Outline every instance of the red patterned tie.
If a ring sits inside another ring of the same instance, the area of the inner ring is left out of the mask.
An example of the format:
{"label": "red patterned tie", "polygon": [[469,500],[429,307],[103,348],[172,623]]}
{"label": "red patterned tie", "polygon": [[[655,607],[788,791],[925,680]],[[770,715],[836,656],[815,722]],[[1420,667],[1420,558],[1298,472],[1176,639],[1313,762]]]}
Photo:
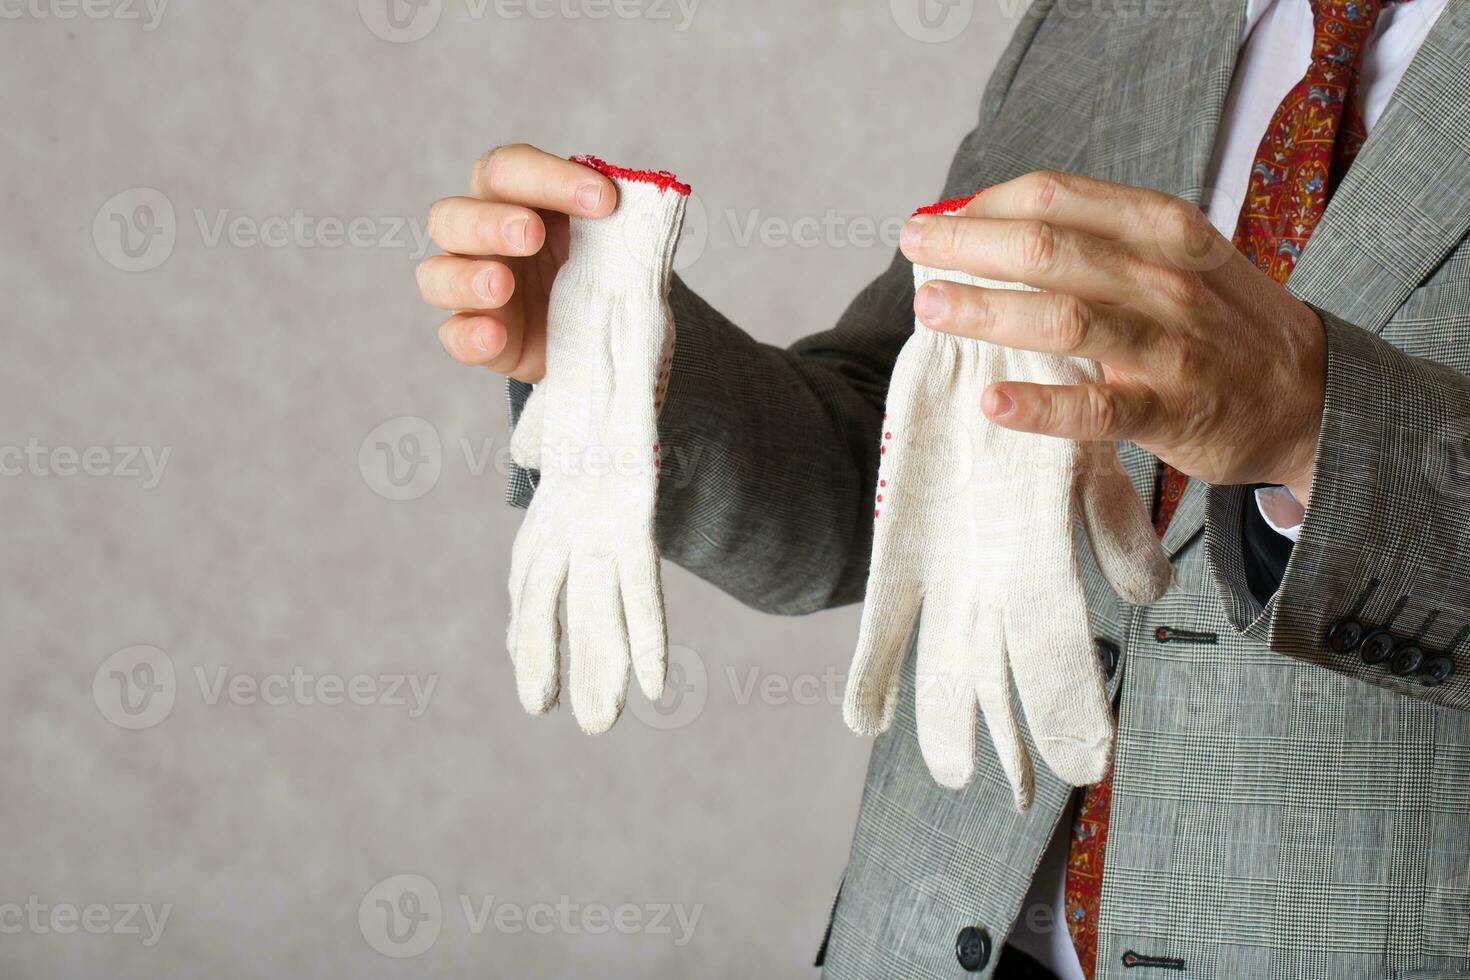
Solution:
{"label": "red patterned tie", "polygon": [[[1356,89],[1363,55],[1381,9],[1393,0],[1310,0],[1315,26],[1311,64],[1304,79],[1292,89],[1274,113],[1257,153],[1234,239],[1235,246],[1256,265],[1279,282],[1286,283],[1306,243],[1317,226],[1332,193],[1367,138]],[[1075,815],[1065,887],[1065,917],[1086,978],[1093,980],[1096,970],[1097,931],[1112,785],[1112,775],[1086,790]],[[1162,537],[1176,511],[1189,478],[1168,466],[1161,464],[1154,515],[1155,530]]]}

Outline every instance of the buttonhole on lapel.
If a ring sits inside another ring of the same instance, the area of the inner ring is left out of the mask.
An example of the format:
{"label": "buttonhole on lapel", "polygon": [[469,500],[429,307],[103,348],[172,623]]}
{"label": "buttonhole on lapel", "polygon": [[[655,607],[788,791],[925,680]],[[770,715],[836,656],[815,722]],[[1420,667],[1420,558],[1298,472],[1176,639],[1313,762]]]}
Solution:
{"label": "buttonhole on lapel", "polygon": [[1214,645],[1219,641],[1216,633],[1182,629],[1166,626],[1160,626],[1155,630],[1154,637],[1157,643],[1164,644],[1173,642],[1180,643]]}
{"label": "buttonhole on lapel", "polygon": [[1184,959],[1143,955],[1130,949],[1123,953],[1121,959],[1124,967],[1128,969],[1143,967],[1150,967],[1181,972],[1185,971],[1186,967]]}

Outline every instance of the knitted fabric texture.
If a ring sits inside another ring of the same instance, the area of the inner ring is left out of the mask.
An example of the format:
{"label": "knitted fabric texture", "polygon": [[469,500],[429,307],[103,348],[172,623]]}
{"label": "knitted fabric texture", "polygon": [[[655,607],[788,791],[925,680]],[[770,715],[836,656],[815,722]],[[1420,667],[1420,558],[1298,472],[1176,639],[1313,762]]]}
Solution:
{"label": "knitted fabric texture", "polygon": [[558,602],[565,587],[572,710],[582,728],[591,735],[608,730],[619,717],[626,700],[630,664],[646,697],[662,697],[668,648],[653,519],[660,466],[657,418],[667,384],[674,340],[674,321],[668,303],[672,261],[690,189],[665,172],[629,171],[587,156],[575,160],[603,172],[616,186],[620,199],[613,215],[600,219],[570,218],[570,252],[553,285],[548,307],[546,371],[527,403],[512,440],[512,455],[524,467],[540,471],[537,491],[514,543],[510,584],[511,616],[507,640],[522,705],[536,715],[558,703],[560,682]]}
{"label": "knitted fabric texture", "polygon": [[[1068,385],[1100,381],[1100,370],[1091,361],[1020,351],[932,330],[918,323],[896,362],[889,389],[874,510],[874,542],[860,634],[844,702],[845,720],[860,735],[886,731],[894,716],[904,656],[917,625],[915,707],[919,748],[935,780],[948,788],[963,788],[975,773],[977,708],[982,713],[1020,810],[1031,805],[1034,773],[1018,720],[1017,697],[1038,751],[1051,770],[1074,787],[1094,783],[1108,771],[1115,726],[1089,626],[1074,528],[1081,522],[1104,576],[1125,601],[1153,603],[1167,588],[1171,573],[1143,506],[1109,444],[1087,444],[1006,430],[985,419],[978,409],[987,386],[1002,380]],[[990,288],[1026,289],[1030,287],[915,266],[916,288],[935,278]],[[952,201],[925,211],[953,215],[968,202]]]}

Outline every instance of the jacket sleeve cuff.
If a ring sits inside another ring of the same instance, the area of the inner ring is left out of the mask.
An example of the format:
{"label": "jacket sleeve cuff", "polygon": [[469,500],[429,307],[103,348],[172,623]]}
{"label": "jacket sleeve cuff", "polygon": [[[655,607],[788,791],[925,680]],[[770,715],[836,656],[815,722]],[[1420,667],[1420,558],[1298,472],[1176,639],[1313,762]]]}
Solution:
{"label": "jacket sleeve cuff", "polygon": [[[1246,587],[1240,539],[1241,487],[1210,487],[1206,532],[1206,550],[1227,617],[1241,632],[1267,642],[1273,650],[1369,683],[1450,707],[1470,710],[1470,646],[1463,631],[1470,626],[1470,565],[1464,557],[1470,523],[1470,380],[1444,365],[1410,356],[1373,334],[1318,309],[1327,337],[1326,395],[1310,505],[1279,590],[1263,608]],[[1446,678],[1444,656],[1453,669]]]}

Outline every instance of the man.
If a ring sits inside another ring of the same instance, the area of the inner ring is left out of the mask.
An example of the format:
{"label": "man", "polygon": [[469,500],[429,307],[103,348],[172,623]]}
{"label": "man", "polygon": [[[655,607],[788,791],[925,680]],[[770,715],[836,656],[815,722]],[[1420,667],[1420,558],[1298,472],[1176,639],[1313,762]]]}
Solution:
{"label": "man", "polygon": [[[998,383],[974,409],[996,425],[1076,439],[1115,440],[1175,567],[1175,586],[1151,608],[1125,606],[1088,566],[1089,610],[1119,716],[1112,777],[1082,794],[1038,770],[1032,809],[1021,815],[985,735],[977,777],[961,792],[934,785],[915,741],[911,666],[893,728],[876,743],[853,848],[821,959],[831,977],[1470,977],[1470,315],[1470,4],[1460,0],[1095,0],[1034,0],[989,83],[976,127],[957,153],[943,198],[994,185],[956,217],[924,216],[905,228],[901,257],[854,301],[836,328],[781,351],[755,342],[676,281],[677,353],[659,437],[701,468],[660,491],[659,532],[663,554],[761,610],[799,614],[863,598],[882,406],[892,364],[914,323],[1014,347],[1090,357],[1104,366],[1104,383],[1073,389]],[[545,295],[565,247],[566,215],[605,216],[615,205],[610,185],[591,172],[528,147],[502,147],[477,164],[471,196],[438,202],[431,217],[435,239],[448,253],[420,269],[424,298],[455,313],[440,333],[453,356],[509,375],[514,406],[543,370]],[[932,283],[914,295],[910,262],[1040,287],[1031,294]]]}

